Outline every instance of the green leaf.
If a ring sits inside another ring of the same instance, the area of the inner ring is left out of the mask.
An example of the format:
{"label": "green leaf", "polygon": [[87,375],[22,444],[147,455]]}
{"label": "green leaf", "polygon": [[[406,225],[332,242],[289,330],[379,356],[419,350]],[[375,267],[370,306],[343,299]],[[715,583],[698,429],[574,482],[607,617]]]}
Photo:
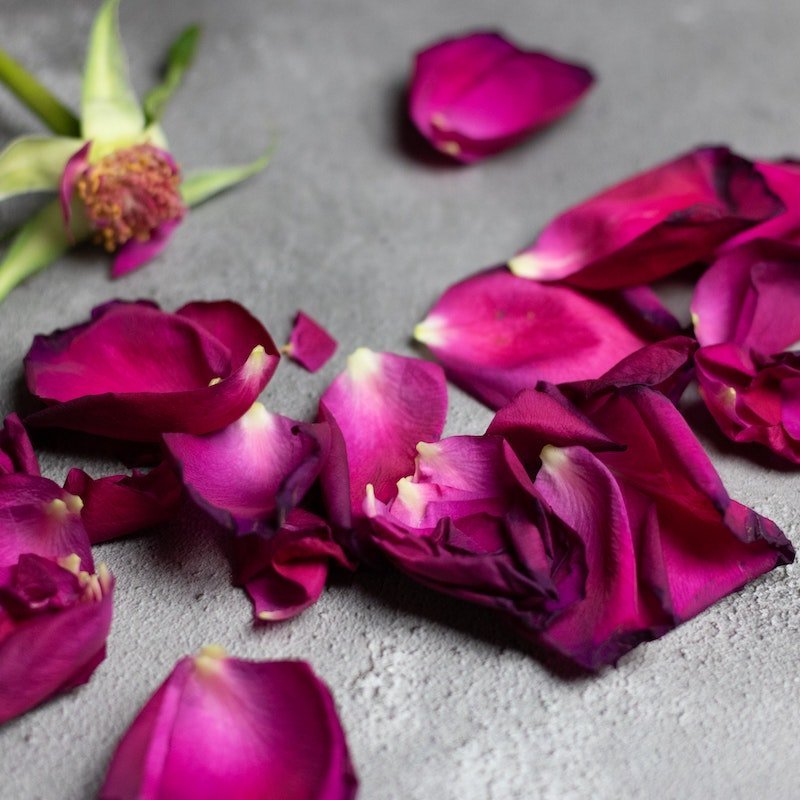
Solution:
{"label": "green leaf", "polygon": [[128,81],[126,58],[118,27],[118,12],[119,0],[105,0],[96,17],[90,36],[84,73],[82,99],[82,135],[89,140],[114,140],[137,135],[145,128],[144,114]]}
{"label": "green leaf", "polygon": [[253,176],[265,168],[271,159],[273,147],[265,155],[248,165],[215,169],[203,170],[187,173],[183,179],[180,187],[183,200],[188,206],[193,207],[230,188]]}
{"label": "green leaf", "polygon": [[63,104],[30,73],[20,64],[4,51],[0,49],[0,81],[56,135],[73,137],[80,135],[80,122],[75,114]]}
{"label": "green leaf", "polygon": [[72,246],[72,244],[88,236],[88,229],[85,223],[76,220],[72,226],[73,241],[68,238],[62,215],[59,200],[54,200],[46,205],[19,230],[0,264],[0,301],[6,298],[9,292],[25,279],[48,266]]}
{"label": "green leaf", "polygon": [[143,104],[147,122],[151,123],[160,119],[170,98],[179,86],[185,73],[193,62],[200,36],[200,28],[196,24],[186,28],[176,39],[169,48],[162,83],[151,90],[145,98]]}
{"label": "green leaf", "polygon": [[83,146],[83,141],[77,138],[30,136],[24,136],[13,141],[0,154],[0,201],[18,194],[41,191],[56,191],[67,160]]}

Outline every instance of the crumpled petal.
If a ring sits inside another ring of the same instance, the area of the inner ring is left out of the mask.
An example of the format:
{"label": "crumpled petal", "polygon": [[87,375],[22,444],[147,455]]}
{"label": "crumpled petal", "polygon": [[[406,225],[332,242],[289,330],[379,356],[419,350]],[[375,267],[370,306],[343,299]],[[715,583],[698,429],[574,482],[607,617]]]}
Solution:
{"label": "crumpled petal", "polygon": [[309,316],[300,311],[296,315],[289,342],[284,351],[289,357],[312,373],[317,371],[323,367],[333,355],[337,347],[337,342],[326,329]]}
{"label": "crumpled petal", "polygon": [[394,495],[396,482],[412,470],[418,441],[438,441],[444,426],[447,409],[447,392],[444,374],[437,365],[417,359],[359,348],[348,358],[346,370],[333,381],[320,400],[319,417],[331,426],[331,451],[320,476],[329,518],[334,525],[346,528],[352,527],[353,518],[363,518],[363,504],[368,483],[373,485],[375,496],[385,502]]}
{"label": "crumpled petal", "polygon": [[144,242],[134,237],[120,247],[114,258],[110,275],[115,278],[121,277],[139,268],[155,258],[165,249],[175,231],[182,222],[182,218],[165,222],[159,225],[150,232],[149,238]]}
{"label": "crumpled petal", "polygon": [[40,556],[22,556],[12,571],[10,582],[0,588],[0,724],[21,714],[59,693],[67,691],[86,682],[105,656],[105,643],[110,629],[112,612],[113,579],[102,567],[95,576],[78,570],[79,560],[73,558],[74,572]]}
{"label": "crumpled petal", "polygon": [[172,519],[180,508],[182,497],[182,487],[171,464],[164,462],[146,473],[134,470],[132,475],[115,475],[94,479],[81,469],[74,468],[68,473],[64,486],[66,491],[80,497],[83,502],[81,517],[92,544],[111,540],[147,529]]}
{"label": "crumpled petal", "polygon": [[783,203],[769,188],[764,177],[751,162],[722,147],[706,147],[691,152],[635,176],[562,213],[547,225],[532,244],[509,262],[510,269],[519,276],[547,281],[567,279],[571,285],[595,289],[607,289],[646,284],[696,262],[708,259],[717,247],[738,233],[776,216],[784,210]]}
{"label": "crumpled petal", "polygon": [[525,628],[536,630],[582,597],[585,577],[582,549],[576,535],[540,500],[517,457],[503,439],[493,436],[457,436],[434,443],[419,443],[415,475],[398,480],[396,497],[384,504],[370,494],[364,506],[372,526],[372,542],[396,568],[435,590],[504,612]]}
{"label": "crumpled petal", "polygon": [[244,308],[230,301],[190,304],[172,314],[162,311],[154,303],[113,301],[95,309],[89,322],[45,336],[37,335],[24,361],[29,390],[50,406],[28,418],[30,426],[70,428],[96,434],[137,441],[155,441],[165,432],[205,433],[221,429],[241,416],[252,404],[271,377],[280,358],[268,333]]}
{"label": "crumpled petal", "polygon": [[117,747],[99,796],[100,800],[218,800],[227,796],[239,800],[262,800],[268,796],[287,800],[353,800],[358,784],[349,759],[346,741],[330,692],[305,662],[255,662],[226,657],[221,647],[205,647],[196,657],[182,659],[140,712]]}
{"label": "crumpled petal", "polygon": [[661,307],[662,315],[657,313],[657,301],[648,295],[646,310],[640,313],[644,299],[614,295],[592,296],[567,286],[541,283],[517,277],[502,266],[482,272],[450,287],[414,331],[415,339],[425,344],[444,366],[450,379],[491,407],[498,408],[511,400],[521,389],[533,387],[540,380],[557,383],[598,377],[625,357],[643,346],[678,330],[678,323]]}
{"label": "crumpled petal", "polygon": [[[553,446],[546,441],[562,437],[570,405],[556,387],[544,386],[524,392],[497,414],[488,432],[505,436],[535,478],[534,485],[557,514],[576,530],[586,546],[588,573],[585,598],[569,609],[541,634],[541,640],[590,670],[615,661],[639,642],[654,639],[765,572],[794,559],[794,549],[775,524],[730,499],[705,452],[674,405],[659,392],[645,386],[584,387],[584,393],[573,389],[576,424],[586,427],[586,419],[620,447],[596,449],[587,440]],[[536,395],[544,395],[545,402],[536,401]]]}
{"label": "crumpled petal", "polygon": [[724,434],[737,443],[756,442],[766,446],[779,455],[795,463],[800,463],[800,353],[785,353],[769,358],[751,355],[735,344],[724,343],[700,348],[696,356],[697,376],[701,395],[707,407]]}
{"label": "crumpled petal", "polygon": [[704,346],[728,342],[740,345],[743,349],[770,356],[800,345],[800,247],[782,242],[758,239],[731,250],[720,256],[698,281],[692,301],[692,315],[696,338]]}
{"label": "crumpled petal", "polygon": [[333,538],[330,528],[325,521],[302,509],[292,509],[280,529],[272,533],[260,531],[237,536],[232,540],[231,557],[235,583],[244,587],[252,601],[255,618],[263,622],[281,621],[294,617],[316,602],[324,589],[328,573],[329,563],[333,561],[348,569],[353,567],[340,546]]}
{"label": "crumpled petal", "polygon": [[460,161],[469,163],[505,149],[518,141],[530,132],[551,122],[567,113],[594,83],[594,75],[587,69],[543,53],[520,49],[497,32],[478,32],[442,41],[417,54],[409,94],[409,113],[419,131],[434,147]]}
{"label": "crumpled petal", "polygon": [[257,401],[243,416],[222,430],[201,436],[175,433],[165,435],[164,440],[181,473],[182,480],[193,499],[222,525],[240,533],[266,528],[280,527],[287,512],[301,500],[318,476],[327,455],[329,444],[328,425],[302,423],[270,412]]}
{"label": "crumpled petal", "polygon": [[39,476],[40,472],[38,461],[27,433],[18,416],[13,412],[4,419],[2,431],[0,429],[0,476],[15,473],[22,473]]}

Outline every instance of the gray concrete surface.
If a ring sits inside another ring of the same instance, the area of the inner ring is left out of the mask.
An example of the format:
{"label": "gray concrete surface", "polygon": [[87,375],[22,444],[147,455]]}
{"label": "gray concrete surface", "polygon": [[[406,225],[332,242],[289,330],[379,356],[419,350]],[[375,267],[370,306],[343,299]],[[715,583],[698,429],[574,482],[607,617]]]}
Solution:
{"label": "gray concrete surface", "polygon": [[[728,142],[747,153],[773,156],[800,151],[800,96],[797,55],[800,3],[743,0],[439,0],[293,0],[123,0],[122,23],[137,88],[147,89],[164,47],[180,26],[195,19],[206,27],[200,58],[164,120],[175,154],[186,167],[239,161],[257,154],[272,131],[281,135],[276,160],[263,177],[190,215],[165,256],[139,273],[112,285],[101,253],[76,254],[17,290],[0,310],[0,411],[16,405],[21,360],[34,333],[74,323],[107,297],[151,297],[170,308],[194,298],[232,297],[245,303],[283,340],[296,307],[325,322],[342,343],[336,359],[316,377],[284,363],[264,396],[271,408],[299,416],[311,414],[318,395],[356,345],[407,352],[410,329],[448,283],[514,253],[550,215],[602,186],[700,142]],[[775,572],[594,679],[563,679],[513,646],[486,615],[421,591],[397,577],[367,576],[331,587],[318,605],[293,622],[253,631],[247,598],[229,585],[227,567],[198,512],[186,526],[98,548],[118,578],[118,596],[108,658],[87,687],[38,709],[0,730],[0,796],[5,800],[74,800],[94,796],[117,738],[178,658],[212,641],[243,657],[308,659],[333,688],[367,800],[502,800],[538,798],[798,798],[798,569]],[[480,26],[498,27],[525,41],[581,58],[595,67],[601,80],[587,102],[567,120],[504,156],[470,169],[440,167],[410,156],[400,132],[400,100],[412,50],[441,35]],[[0,0],[0,43],[23,59],[66,98],[77,99],[82,49],[96,3]],[[724,445],[695,413],[731,494],[777,520],[798,544],[798,476]],[[480,432],[490,414],[454,389],[448,432]],[[82,451],[41,452],[45,473],[59,481],[75,463],[97,471],[114,467]],[[0,95],[0,137],[4,140],[37,126],[10,98]]]}

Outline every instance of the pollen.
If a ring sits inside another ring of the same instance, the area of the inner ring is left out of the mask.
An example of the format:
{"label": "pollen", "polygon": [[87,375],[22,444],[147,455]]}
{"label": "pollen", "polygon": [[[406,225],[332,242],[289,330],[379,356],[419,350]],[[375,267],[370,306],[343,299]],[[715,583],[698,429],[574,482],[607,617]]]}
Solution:
{"label": "pollen", "polygon": [[115,151],[88,167],[76,181],[76,193],[83,203],[97,243],[111,253],[132,239],[144,242],[149,240],[153,232],[162,224],[181,219],[186,211],[179,190],[180,170],[167,153],[149,144],[141,144]]}

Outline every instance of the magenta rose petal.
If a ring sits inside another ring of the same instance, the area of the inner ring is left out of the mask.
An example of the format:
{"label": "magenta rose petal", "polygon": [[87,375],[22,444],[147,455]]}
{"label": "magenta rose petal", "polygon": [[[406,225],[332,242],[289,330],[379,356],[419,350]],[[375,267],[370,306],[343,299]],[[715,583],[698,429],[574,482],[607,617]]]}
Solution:
{"label": "magenta rose petal", "polygon": [[444,374],[439,366],[417,359],[360,348],[348,358],[346,370],[333,381],[320,399],[320,418],[331,425],[331,453],[322,471],[322,485],[330,519],[337,525],[350,528],[353,517],[362,517],[367,484],[372,484],[376,497],[384,502],[394,495],[396,481],[412,471],[418,441],[436,441],[443,431],[447,408],[447,392]]}
{"label": "magenta rose petal", "polygon": [[[491,407],[498,408],[511,400],[520,390],[534,386],[540,380],[556,383],[599,377],[622,359],[647,344],[667,335],[667,331],[654,326],[651,320],[633,311],[628,301],[615,303],[613,298],[599,299],[567,286],[546,284],[519,278],[501,266],[475,275],[450,287],[414,331],[414,339],[426,345],[442,364],[453,381]],[[655,314],[655,301],[648,297],[650,313]]]}
{"label": "magenta rose petal", "polygon": [[582,596],[585,577],[581,545],[575,534],[554,515],[535,491],[518,459],[501,437],[450,437],[437,443],[419,443],[416,473],[397,482],[397,496],[384,505],[370,493],[364,506],[372,527],[372,542],[394,566],[416,580],[440,592],[501,611],[529,630],[536,630]]}
{"label": "magenta rose petal", "polygon": [[216,800],[223,797],[251,800],[274,797],[284,800],[353,800],[358,785],[349,758],[345,737],[329,690],[304,662],[257,662],[228,658],[219,646],[206,647],[195,657],[182,659],[140,712],[116,749],[99,796],[101,800],[168,797],[172,800]]}
{"label": "magenta rose petal", "polygon": [[723,147],[708,147],[696,150],[644,172],[604,191],[558,216],[543,229],[534,243],[508,262],[512,271],[522,277],[548,281],[567,279],[570,284],[584,288],[609,289],[647,284],[698,261],[708,260],[716,248],[735,235],[783,212],[784,206],[752,163]]}
{"label": "magenta rose petal", "polygon": [[114,257],[111,272],[112,278],[119,278],[134,271],[155,258],[165,249],[175,231],[180,224],[181,220],[171,220],[160,224],[149,233],[148,239],[144,240],[133,238],[121,246]]}
{"label": "magenta rose petal", "polygon": [[25,712],[55,695],[85,683],[105,656],[105,644],[110,629],[112,612],[113,579],[101,566],[96,576],[80,571],[77,555],[65,561],[65,567],[33,554],[21,557],[0,589],[0,724]]}
{"label": "magenta rose petal", "polygon": [[0,476],[7,474],[20,473],[37,476],[41,474],[38,461],[27,433],[18,416],[13,413],[7,416],[3,422],[3,427],[0,431]]}
{"label": "magenta rose petal", "polygon": [[70,157],[66,163],[59,185],[59,199],[65,227],[70,231],[72,212],[72,200],[78,178],[89,165],[88,155],[92,142],[87,142]]}
{"label": "magenta rose petal", "polygon": [[184,484],[193,498],[220,523],[237,532],[247,532],[263,526],[280,526],[285,514],[301,500],[319,474],[328,451],[329,433],[326,424],[306,424],[269,412],[261,403],[255,402],[243,416],[222,430],[201,436],[176,433],[164,435],[164,441],[179,469]]}
{"label": "magenta rose petal", "polygon": [[325,328],[300,310],[296,316],[288,345],[284,348],[284,352],[293,360],[311,372],[315,372],[322,368],[333,355],[337,347],[337,342]]}
{"label": "magenta rose petal", "polygon": [[172,519],[180,508],[182,497],[182,487],[171,464],[164,462],[147,473],[134,471],[132,475],[115,475],[94,479],[81,469],[73,468],[68,474],[64,486],[67,492],[79,496],[82,500],[81,519],[93,545],[111,540],[147,529]]}
{"label": "magenta rose petal", "polygon": [[296,616],[318,600],[325,586],[330,561],[334,561],[344,567],[353,568],[338,543],[334,540],[330,529],[325,521],[302,509],[293,509],[279,530],[269,533],[257,532],[236,536],[231,543],[235,583],[244,587],[252,601],[256,619],[263,622],[282,621]]}
{"label": "magenta rose petal", "polygon": [[462,162],[469,163],[506,149],[530,132],[551,122],[567,113],[594,83],[594,77],[587,68],[560,60],[544,53],[520,49],[497,32],[479,32],[442,41],[420,52],[416,57],[409,95],[409,113],[417,129],[437,149]]}
{"label": "magenta rose petal", "polygon": [[[233,303],[195,304],[171,315],[146,302],[111,302],[94,310],[91,321],[48,336],[37,336],[24,362],[29,390],[49,406],[28,418],[28,424],[45,427],[61,427],[134,441],[156,441],[163,432],[205,433],[225,427],[243,414],[266,385],[280,359],[269,335],[245,310]],[[199,316],[208,317],[210,329],[195,319]],[[245,354],[246,344],[253,344]]]}

